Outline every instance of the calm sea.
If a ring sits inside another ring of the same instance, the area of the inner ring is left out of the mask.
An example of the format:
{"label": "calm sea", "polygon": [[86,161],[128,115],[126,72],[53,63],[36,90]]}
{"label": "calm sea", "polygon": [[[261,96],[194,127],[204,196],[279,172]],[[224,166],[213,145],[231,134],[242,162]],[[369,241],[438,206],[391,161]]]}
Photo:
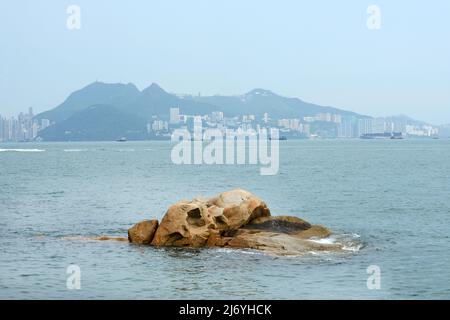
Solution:
{"label": "calm sea", "polygon": [[[347,299],[450,299],[450,140],[356,141],[280,141],[280,173],[275,176],[260,176],[258,166],[217,166],[173,165],[170,159],[171,144],[167,142],[42,143],[0,144],[0,298],[171,299]],[[247,250],[209,249],[178,249],[143,247],[125,243],[89,241],[81,238],[102,235],[125,236],[128,228],[142,219],[161,218],[170,204],[178,200],[203,195],[208,196],[234,188],[245,188],[266,201],[274,215],[294,215],[331,228],[336,234],[328,241],[343,242],[347,250],[341,253],[312,253],[301,257],[274,257]],[[67,266],[77,264],[81,270],[81,290],[71,290],[66,287]],[[381,289],[369,290],[367,286],[367,267],[377,265],[381,272]]]}

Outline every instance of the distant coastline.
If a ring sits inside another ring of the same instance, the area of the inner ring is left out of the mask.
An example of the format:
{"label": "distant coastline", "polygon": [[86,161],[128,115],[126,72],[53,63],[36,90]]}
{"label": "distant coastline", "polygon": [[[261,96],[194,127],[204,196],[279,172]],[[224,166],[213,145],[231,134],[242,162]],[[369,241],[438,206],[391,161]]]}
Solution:
{"label": "distant coastline", "polygon": [[27,112],[11,118],[0,117],[0,142],[13,141],[115,141],[121,138],[129,141],[150,140],[169,140],[174,130],[181,129],[191,130],[194,122],[201,122],[204,128],[214,128],[224,132],[228,129],[245,131],[272,128],[279,129],[280,135],[289,139],[343,139],[358,138],[366,136],[398,133],[407,138],[441,138],[450,137],[450,125],[438,126],[415,120],[403,115],[390,117],[376,118],[333,107],[316,105],[297,98],[284,97],[265,89],[256,89],[238,96],[206,96],[180,95],[168,93],[155,83],[140,92],[134,84],[114,84],[95,82],[72,93],[63,103],[48,111],[35,115],[31,107]]}

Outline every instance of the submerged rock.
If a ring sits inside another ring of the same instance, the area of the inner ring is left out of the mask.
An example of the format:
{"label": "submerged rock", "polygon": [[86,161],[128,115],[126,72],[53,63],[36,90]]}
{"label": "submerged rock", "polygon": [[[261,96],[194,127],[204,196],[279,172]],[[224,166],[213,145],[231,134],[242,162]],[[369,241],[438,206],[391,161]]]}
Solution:
{"label": "submerged rock", "polygon": [[331,251],[343,249],[341,245],[318,240],[327,237],[332,233],[326,228],[318,225],[312,225],[308,222],[296,217],[286,216],[271,216],[270,211],[266,204],[259,198],[245,190],[238,189],[232,191],[228,191],[208,199],[183,200],[171,206],[166,213],[160,224],[155,220],[142,222],[129,229],[128,236],[130,242],[158,246],[214,247],[245,248],[260,250],[275,254],[292,255],[301,254],[312,251]]}
{"label": "submerged rock", "polygon": [[98,236],[100,237],[88,238],[84,238],[87,240],[108,241],[116,241],[123,242],[130,241],[127,238],[123,237],[105,236]]}

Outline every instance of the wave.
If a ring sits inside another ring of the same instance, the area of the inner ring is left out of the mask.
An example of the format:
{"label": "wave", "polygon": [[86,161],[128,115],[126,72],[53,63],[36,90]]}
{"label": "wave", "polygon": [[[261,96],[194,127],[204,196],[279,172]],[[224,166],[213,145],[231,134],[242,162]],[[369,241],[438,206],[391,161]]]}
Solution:
{"label": "wave", "polygon": [[330,236],[329,238],[317,239],[310,239],[309,241],[319,244],[335,244],[337,243],[334,238],[333,240]]}
{"label": "wave", "polygon": [[352,234],[338,234],[330,236],[326,238],[320,239],[311,239],[307,241],[309,241],[320,244],[337,244],[342,246],[342,250],[346,251],[357,252],[365,246],[360,239],[360,235],[354,233]]}
{"label": "wave", "polygon": [[0,152],[44,152],[47,150],[39,149],[0,149]]}
{"label": "wave", "polygon": [[213,249],[217,251],[217,252],[228,253],[232,253],[236,254],[236,253],[252,255],[269,255],[265,252],[252,249],[240,248],[224,248],[218,247]]}
{"label": "wave", "polygon": [[348,251],[357,252],[365,246],[361,243],[360,244],[356,244],[348,246],[346,245],[344,245],[342,249],[345,251]]}
{"label": "wave", "polygon": [[84,152],[89,150],[87,149],[65,149],[62,151],[67,152]]}

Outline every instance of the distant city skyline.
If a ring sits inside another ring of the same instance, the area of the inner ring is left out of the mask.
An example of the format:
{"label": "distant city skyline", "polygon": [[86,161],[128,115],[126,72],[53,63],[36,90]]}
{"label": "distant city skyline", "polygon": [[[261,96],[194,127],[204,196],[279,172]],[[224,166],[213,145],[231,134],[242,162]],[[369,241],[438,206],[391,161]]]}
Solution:
{"label": "distant city skyline", "polygon": [[[24,110],[33,110],[34,114],[35,115],[43,112],[52,110],[63,102],[76,90],[73,90],[67,94],[65,98],[58,103],[51,107],[47,109],[40,110],[32,106],[25,108],[16,112],[0,112],[0,116],[8,118],[15,118],[20,117],[21,114],[25,114]],[[450,124],[450,122],[443,122],[435,123],[418,118],[411,117],[409,114],[397,114],[375,115],[366,113],[366,114],[353,110],[345,110],[348,111],[355,112],[360,114],[374,118],[387,118],[399,116],[404,116],[409,117],[414,120],[421,121],[431,124],[436,125],[446,125]],[[202,94],[200,90],[198,93],[190,93],[170,92],[170,93],[181,97],[186,96],[193,96],[191,97],[200,96],[207,96]],[[93,82],[110,83],[131,84],[136,85],[131,82],[126,83],[116,82],[103,82],[98,80]],[[225,95],[222,96],[237,96],[237,97],[245,95],[247,92],[237,94]],[[301,99],[301,97],[287,96],[283,96],[289,98],[297,98]],[[210,96],[221,95],[223,94],[217,93]],[[316,103],[313,101],[303,101],[310,103]],[[137,88],[141,91],[146,87],[142,88]],[[264,110],[262,110],[262,114],[265,114]],[[341,108],[338,106],[332,106],[334,107]],[[279,93],[273,92],[277,95]],[[253,90],[249,90],[249,92]],[[252,89],[255,90],[256,88]]]}
{"label": "distant city skyline", "polygon": [[[256,88],[264,88],[279,94],[322,105],[329,105],[375,117],[385,117],[402,114],[437,125],[450,123],[450,52],[450,22],[447,18],[450,7],[449,1],[437,1],[430,5],[425,2],[398,1],[394,2],[385,0],[365,2],[354,0],[343,3],[324,1],[304,3],[297,1],[274,2],[250,0],[245,2],[234,0],[211,3],[205,0],[191,1],[149,1],[135,5],[122,2],[76,0],[56,3],[19,0],[0,3],[0,35],[2,39],[0,54],[0,115],[15,116],[31,107],[37,113],[51,109],[61,103],[73,91],[95,80],[111,83],[134,83],[141,90],[154,81],[170,92],[209,95],[219,94],[232,95],[242,94]],[[68,5],[77,4],[81,10],[81,29],[69,30],[66,25]],[[367,29],[367,8],[373,4],[379,6],[381,13],[381,30]]]}
{"label": "distant city skyline", "polygon": [[[271,118],[266,111],[260,116],[253,114],[245,114],[240,116],[226,117],[223,111],[213,111],[208,114],[181,114],[180,107],[169,107],[168,112],[168,121],[160,119],[158,115],[154,115],[146,122],[146,134],[142,135],[137,139],[169,139],[179,130],[199,134],[196,139],[203,140],[203,130],[195,132],[194,128],[195,124],[201,128],[205,125],[205,127],[220,132],[225,136],[229,130],[235,130],[239,134],[250,136],[263,132],[267,132],[275,128],[281,132],[284,139],[291,138],[309,139],[320,138],[360,138],[367,139],[382,138],[401,139],[405,137],[422,138],[449,138],[448,126],[438,127],[423,123],[416,123],[406,118],[369,118],[359,115],[350,115],[344,116],[340,114],[327,112],[298,118]],[[22,112],[16,117],[3,117],[0,113],[0,142],[43,141],[41,134],[49,127],[55,126],[57,123],[45,118],[36,119],[32,107],[26,112]],[[69,137],[69,142],[72,138],[72,130],[64,130],[64,136]],[[76,130],[75,135],[88,133],[88,130]],[[55,138],[61,139],[62,135]],[[126,140],[125,136],[120,138]],[[133,131],[135,135],[137,131]]]}

